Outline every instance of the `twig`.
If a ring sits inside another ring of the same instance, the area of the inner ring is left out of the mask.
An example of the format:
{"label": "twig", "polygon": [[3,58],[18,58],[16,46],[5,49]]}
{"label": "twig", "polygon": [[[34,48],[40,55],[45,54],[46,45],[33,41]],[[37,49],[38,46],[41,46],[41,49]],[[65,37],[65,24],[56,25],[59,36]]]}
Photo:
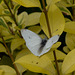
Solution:
{"label": "twig", "polygon": [[7,0],[4,0],[4,2],[7,6],[9,10],[14,21],[16,25],[17,27],[18,25],[16,21],[15,17],[10,8],[7,2],[5,1]]}
{"label": "twig", "polygon": [[[46,20],[49,33],[50,37],[52,37],[51,31],[50,28],[51,30],[48,18],[47,11],[46,9],[44,0],[42,0],[42,2],[44,10],[43,12],[44,12]],[[60,75],[59,70],[58,64],[57,61],[55,49],[53,52],[56,65],[56,68],[58,75]]]}
{"label": "twig", "polygon": [[14,62],[14,59],[9,50],[7,46],[3,37],[1,37],[5,46],[7,52],[13,63],[14,63],[13,65],[17,74],[17,75],[21,75],[20,74],[17,68],[15,63]]}
{"label": "twig", "polygon": [[[4,0],[4,2],[8,8],[14,21],[17,27],[18,25],[18,24],[16,20],[15,16],[12,12],[11,9],[8,4],[6,0]],[[21,37],[21,33],[19,29],[19,31]],[[10,2],[12,3],[12,1]],[[12,4],[12,5],[13,5],[14,4]]]}
{"label": "twig", "polygon": [[45,7],[45,3],[44,0],[42,0],[43,7],[44,11],[42,12],[44,12],[47,24],[49,33],[49,36],[52,37],[51,32],[50,28],[51,30],[48,18],[47,11]]}

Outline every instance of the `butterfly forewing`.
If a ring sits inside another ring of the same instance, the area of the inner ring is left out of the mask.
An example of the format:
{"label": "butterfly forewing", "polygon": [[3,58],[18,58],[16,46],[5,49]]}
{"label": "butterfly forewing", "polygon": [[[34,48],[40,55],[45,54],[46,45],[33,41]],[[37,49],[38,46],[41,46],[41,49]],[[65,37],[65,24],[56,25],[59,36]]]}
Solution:
{"label": "butterfly forewing", "polygon": [[26,42],[26,46],[27,45],[31,47],[34,47],[35,45],[40,44],[42,39],[40,38],[42,37],[40,37],[35,33],[31,31],[26,29],[22,29],[21,32],[21,33],[23,37]]}

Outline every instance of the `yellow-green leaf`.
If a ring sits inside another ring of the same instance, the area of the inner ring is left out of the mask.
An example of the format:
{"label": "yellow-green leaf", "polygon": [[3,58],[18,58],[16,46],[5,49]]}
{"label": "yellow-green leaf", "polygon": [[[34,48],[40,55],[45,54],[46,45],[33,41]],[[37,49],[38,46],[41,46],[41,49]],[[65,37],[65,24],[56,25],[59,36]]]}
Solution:
{"label": "yellow-green leaf", "polygon": [[4,71],[0,69],[0,75],[4,75]]}
{"label": "yellow-green leaf", "polygon": [[75,4],[71,4],[66,1],[68,0],[62,0],[58,3],[56,4],[60,4],[66,7],[71,7],[75,6]]}
{"label": "yellow-green leaf", "polygon": [[27,69],[21,66],[21,65],[16,63],[17,68],[20,74],[21,75],[23,75],[21,74],[27,70]]}
{"label": "yellow-green leaf", "polygon": [[46,0],[47,5],[49,6],[51,2],[55,3],[61,0]]}
{"label": "yellow-green leaf", "polygon": [[71,22],[66,22],[65,26],[64,31],[70,33],[75,34],[75,22],[69,21]]}
{"label": "yellow-green leaf", "polygon": [[65,53],[69,53],[70,51],[68,47],[66,45],[65,47],[64,45],[63,50]]}
{"label": "yellow-green leaf", "polygon": [[75,71],[75,49],[73,49],[73,50],[69,52],[67,56],[65,58],[62,65],[62,71],[63,75],[66,74],[70,73],[74,71]]}
{"label": "yellow-green leaf", "polygon": [[28,29],[36,33],[39,33],[41,31],[41,27],[39,26],[31,26],[33,27],[29,27]]}
{"label": "yellow-green leaf", "polygon": [[38,0],[14,0],[12,1],[16,2],[21,5],[25,7],[37,7],[41,8],[40,1]]}
{"label": "yellow-green leaf", "polygon": [[75,47],[75,34],[73,34],[67,33],[66,36],[65,40],[67,45],[70,50],[74,49]]}
{"label": "yellow-green leaf", "polygon": [[28,24],[25,26],[29,26],[34,25],[40,23],[40,17],[41,13],[39,12],[35,12],[28,15]]}
{"label": "yellow-green leaf", "polygon": [[71,20],[69,18],[65,18],[65,22],[70,22]]}
{"label": "yellow-green leaf", "polygon": [[44,56],[40,57],[40,58],[32,54],[27,54],[29,55],[26,55],[15,61],[15,63],[19,63],[20,64],[24,67],[31,71],[39,73],[42,73],[51,75],[55,75],[56,73],[55,69],[52,63],[48,57],[46,56]]}
{"label": "yellow-green leaf", "polygon": [[13,50],[14,50],[25,43],[24,39],[20,38],[15,38],[17,39],[13,39],[11,43],[11,50],[13,54]]}
{"label": "yellow-green leaf", "polygon": [[22,27],[22,28],[26,28],[25,27],[28,23],[28,16],[27,12],[22,12],[22,13],[18,15],[18,24],[23,26]]}
{"label": "yellow-green leaf", "polygon": [[[8,36],[3,37],[5,41],[6,42],[10,42],[12,38],[13,40],[14,36],[12,35],[10,35]],[[3,42],[1,37],[0,40],[2,42]]]}
{"label": "yellow-green leaf", "polygon": [[52,49],[54,49],[58,48],[61,44],[61,42],[56,42],[58,43],[53,44]]}
{"label": "yellow-green leaf", "polygon": [[1,16],[4,9],[2,5],[0,3],[0,16]]}
{"label": "yellow-green leaf", "polygon": [[5,48],[0,42],[0,52],[4,52],[7,53]]}
{"label": "yellow-green leaf", "polygon": [[0,34],[3,36],[7,36],[11,35],[8,29],[1,25],[0,26]]}
{"label": "yellow-green leaf", "polygon": [[16,71],[12,68],[10,66],[4,65],[0,65],[0,72],[2,69],[3,73],[2,75],[16,75]]}
{"label": "yellow-green leaf", "polygon": [[[63,60],[65,57],[67,55],[62,52],[58,50],[54,50],[56,51],[57,60]],[[53,51],[50,52],[46,53],[48,54],[44,54],[49,57],[47,58],[50,58],[51,62],[52,61],[56,60],[54,58]]]}
{"label": "yellow-green leaf", "polygon": [[[51,4],[49,8],[48,13],[49,24],[52,36],[60,34],[58,35],[61,35],[64,29],[65,21],[63,16],[60,10],[55,4]],[[46,35],[50,38],[47,25],[45,16],[43,12],[42,13],[40,19],[40,23],[42,27],[42,28]],[[61,21],[61,19],[62,19],[62,20]]]}

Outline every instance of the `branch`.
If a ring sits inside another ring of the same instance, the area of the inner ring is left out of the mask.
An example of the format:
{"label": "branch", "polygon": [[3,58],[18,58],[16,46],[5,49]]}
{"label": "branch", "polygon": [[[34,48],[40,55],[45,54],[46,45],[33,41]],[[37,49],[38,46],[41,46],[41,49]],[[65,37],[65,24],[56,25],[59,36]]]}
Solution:
{"label": "branch", "polygon": [[[48,17],[47,12],[45,5],[45,4],[44,0],[42,0],[43,7],[44,11],[43,11],[45,15],[46,20],[49,33],[50,37],[52,37],[51,30]],[[56,68],[58,75],[60,75],[59,70],[58,64],[57,61],[55,49],[53,52],[55,61],[56,67]]]}
{"label": "branch", "polygon": [[13,65],[17,74],[17,75],[21,75],[20,74],[17,68],[15,63],[14,62],[14,58],[13,57],[10,52],[7,46],[3,37],[1,37],[4,44],[7,52],[12,61],[12,63],[14,63],[14,64]]}

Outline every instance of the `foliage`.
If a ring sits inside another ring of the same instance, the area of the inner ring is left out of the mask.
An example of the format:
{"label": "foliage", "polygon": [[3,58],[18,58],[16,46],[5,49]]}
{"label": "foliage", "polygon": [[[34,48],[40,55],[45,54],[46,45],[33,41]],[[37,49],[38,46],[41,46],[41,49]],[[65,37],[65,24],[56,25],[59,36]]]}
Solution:
{"label": "foliage", "polygon": [[[75,4],[74,0],[0,0],[0,75],[32,75],[41,75],[39,74],[46,75],[44,74],[51,75],[75,75]],[[40,36],[40,37],[44,39],[46,37],[51,38],[52,36],[59,35],[60,37],[60,39],[64,40],[62,33],[66,32],[65,41],[66,46],[64,45],[62,49],[58,47],[61,47],[62,43],[60,40],[52,46],[49,52],[45,54],[40,57],[38,57],[32,54],[26,46],[24,39],[22,38],[20,30],[26,28],[34,32]],[[32,7],[33,11],[35,7],[37,11],[38,7],[39,8],[39,12],[36,12],[28,13],[28,11],[24,11],[20,13],[18,11],[21,6],[25,7],[27,9],[31,9]],[[70,10],[67,8],[71,8],[72,9],[70,13]],[[45,5],[44,7],[44,2],[42,1],[45,1]],[[55,54],[54,56],[54,52],[55,50]],[[56,59],[54,58],[56,55]],[[69,16],[70,18],[67,17]],[[48,25],[49,22],[49,27]],[[50,28],[50,33],[49,31]],[[62,38],[61,36],[62,34]],[[57,61],[57,65],[56,63]]]}

